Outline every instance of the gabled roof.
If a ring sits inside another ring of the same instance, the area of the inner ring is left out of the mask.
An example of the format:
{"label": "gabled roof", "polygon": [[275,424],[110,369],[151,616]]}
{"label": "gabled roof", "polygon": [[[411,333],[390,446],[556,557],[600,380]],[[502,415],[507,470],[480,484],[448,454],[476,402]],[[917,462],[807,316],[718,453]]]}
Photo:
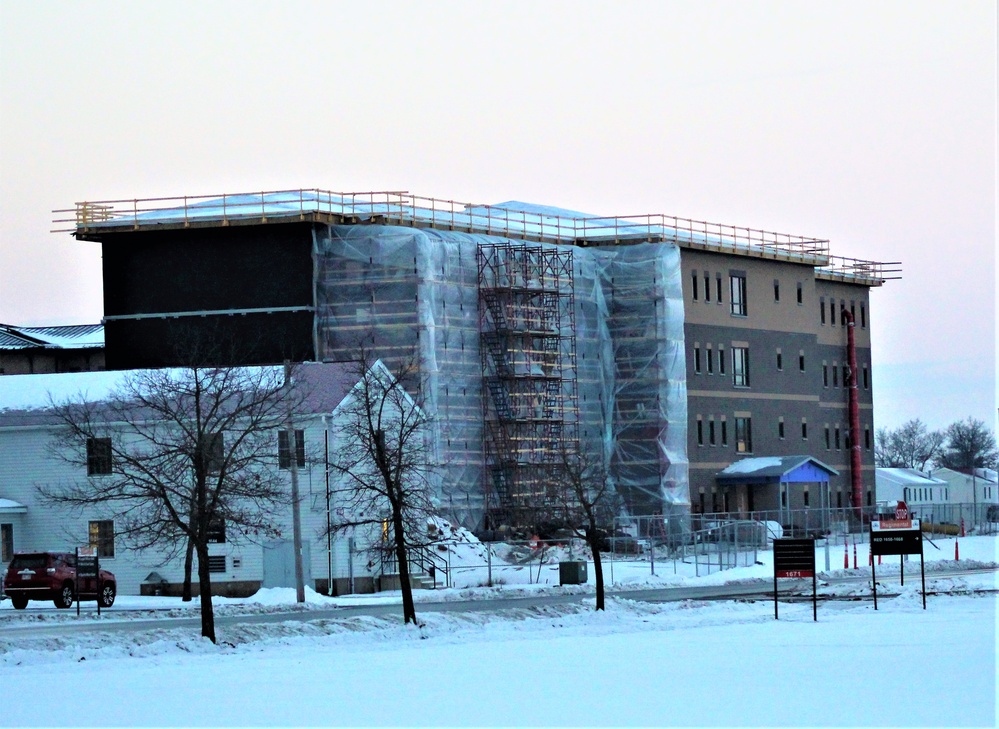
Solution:
{"label": "gabled roof", "polygon": [[[789,480],[794,480],[794,475],[805,475],[806,470],[817,476],[839,475],[838,471],[811,456],[801,455],[794,456],[745,458],[735,462],[716,475],[716,480],[721,484],[748,483],[766,483]],[[810,477],[796,480],[812,480]]]}
{"label": "gabled roof", "polygon": [[24,349],[33,348],[56,349],[81,349],[102,348],[104,344],[104,325],[97,324],[28,327],[0,324],[0,349]]}
{"label": "gabled roof", "polygon": [[946,482],[939,479],[931,477],[915,469],[903,468],[875,468],[875,474],[876,480],[894,484],[906,487],[918,487],[947,486]]}

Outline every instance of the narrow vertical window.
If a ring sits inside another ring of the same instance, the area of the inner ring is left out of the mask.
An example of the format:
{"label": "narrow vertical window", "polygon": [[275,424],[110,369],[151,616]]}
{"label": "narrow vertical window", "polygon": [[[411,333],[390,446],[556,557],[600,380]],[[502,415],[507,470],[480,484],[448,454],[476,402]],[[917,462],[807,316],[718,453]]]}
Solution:
{"label": "narrow vertical window", "polygon": [[866,310],[865,303],[861,301],[860,306],[860,320],[862,328],[866,328]]}
{"label": "narrow vertical window", "polygon": [[725,376],[726,372],[725,351],[724,346],[720,344],[718,348],[718,355],[719,373]]}
{"label": "narrow vertical window", "polygon": [[780,284],[779,279],[774,279],[773,285],[774,287],[774,301],[779,303],[780,299]]}
{"label": "narrow vertical window", "polygon": [[836,321],[835,300],[830,299],[829,303],[829,307],[830,323],[832,326],[836,326]]}
{"label": "narrow vertical window", "polygon": [[732,273],[730,276],[730,288],[731,314],[738,316],[747,316],[747,295],[746,278],[745,274],[739,273]]}
{"label": "narrow vertical window", "polygon": [[837,362],[832,363],[832,377],[833,387],[839,387],[838,372],[839,374],[839,366]]}
{"label": "narrow vertical window", "polygon": [[697,438],[697,445],[702,446],[704,442],[703,422],[701,416],[697,416],[696,426]]}
{"label": "narrow vertical window", "polygon": [[745,347],[732,347],[733,361],[733,384],[737,387],[750,387],[749,359],[749,350]]}
{"label": "narrow vertical window", "polygon": [[727,446],[728,442],[727,421],[725,416],[722,416],[720,424],[721,434],[721,446]]}
{"label": "narrow vertical window", "polygon": [[870,430],[869,426],[864,426],[864,444],[865,450],[870,450],[871,446]]}
{"label": "narrow vertical window", "polygon": [[840,426],[837,424],[834,429],[834,439],[835,449],[840,451],[841,447],[841,435]]}
{"label": "narrow vertical window", "polygon": [[869,389],[869,377],[868,368],[866,364],[862,367],[863,387],[865,390]]}
{"label": "narrow vertical window", "polygon": [[708,425],[708,441],[711,446],[716,446],[716,435],[715,422],[713,416],[709,418]]}
{"label": "narrow vertical window", "polygon": [[711,375],[714,371],[714,360],[712,347],[711,343],[706,346],[706,364],[707,374]]}
{"label": "narrow vertical window", "polygon": [[778,371],[782,371],[783,367],[782,366],[782,352],[781,348],[777,348],[776,353],[776,367]]}
{"label": "narrow vertical window", "polygon": [[9,563],[12,559],[14,551],[13,528],[13,523],[0,524],[0,562]]}
{"label": "narrow vertical window", "polygon": [[781,441],[785,438],[785,426],[784,419],[781,415],[778,420],[778,436]]}
{"label": "narrow vertical window", "polygon": [[697,271],[692,271],[692,300],[697,301],[699,297],[698,292],[699,279]]}
{"label": "narrow vertical window", "polygon": [[720,305],[723,300],[723,282],[721,274],[716,274],[716,282],[717,301]]}
{"label": "narrow vertical window", "polygon": [[855,324],[856,322],[856,313],[855,300],[850,300],[850,308],[851,318]]}
{"label": "narrow vertical window", "polygon": [[799,350],[799,371],[803,373],[805,372],[805,355],[804,350]]}
{"label": "narrow vertical window", "polygon": [[[824,326],[826,323],[826,310],[825,297],[820,297],[820,323]],[[696,298],[696,286],[695,288],[695,300]]]}
{"label": "narrow vertical window", "polygon": [[802,305],[803,303],[803,286],[802,282],[797,282],[797,304]]}
{"label": "narrow vertical window", "polygon": [[695,343],[694,348],[694,372],[698,374],[701,372],[701,351],[699,343]]}
{"label": "narrow vertical window", "polygon": [[801,426],[801,436],[803,440],[808,440],[808,434],[807,419],[802,417]]}
{"label": "narrow vertical window", "polygon": [[847,364],[842,365],[842,381],[844,387],[851,387],[852,383],[850,376],[851,373]]}
{"label": "narrow vertical window", "polygon": [[823,387],[828,388],[829,384],[829,379],[828,366],[827,362],[823,361],[822,365],[823,381]]}
{"label": "narrow vertical window", "polygon": [[825,442],[825,446],[826,450],[831,450],[831,437],[830,426],[826,423],[824,427]]}
{"label": "narrow vertical window", "polygon": [[736,449],[738,453],[748,453],[752,452],[751,417],[741,417],[737,416],[735,419],[735,427]]}

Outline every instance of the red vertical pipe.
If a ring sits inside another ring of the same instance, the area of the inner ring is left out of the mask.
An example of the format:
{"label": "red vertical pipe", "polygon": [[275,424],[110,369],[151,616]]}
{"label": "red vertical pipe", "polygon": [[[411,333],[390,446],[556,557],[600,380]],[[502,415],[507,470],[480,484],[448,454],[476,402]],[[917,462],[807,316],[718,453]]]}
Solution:
{"label": "red vertical pipe", "polygon": [[863,486],[861,472],[861,447],[856,350],[855,337],[855,322],[852,313],[844,308],[841,312],[841,321],[847,322],[847,354],[850,378],[849,389],[849,408],[851,451],[851,478],[854,510],[859,520],[861,516],[863,504]]}

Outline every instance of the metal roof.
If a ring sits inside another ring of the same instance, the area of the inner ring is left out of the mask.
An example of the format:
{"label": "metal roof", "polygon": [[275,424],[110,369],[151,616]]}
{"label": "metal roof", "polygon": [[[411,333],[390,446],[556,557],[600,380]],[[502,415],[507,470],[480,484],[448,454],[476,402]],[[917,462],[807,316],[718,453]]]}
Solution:
{"label": "metal roof", "polygon": [[789,475],[807,465],[831,475],[839,475],[838,471],[815,458],[807,455],[798,456],[766,457],[755,457],[742,459],[732,464],[717,474],[716,479],[720,484],[741,483],[763,483],[783,480]]}
{"label": "metal roof", "polygon": [[9,350],[34,348],[55,349],[81,349],[102,348],[104,344],[104,325],[99,324],[40,326],[29,327],[0,324],[0,348]]}

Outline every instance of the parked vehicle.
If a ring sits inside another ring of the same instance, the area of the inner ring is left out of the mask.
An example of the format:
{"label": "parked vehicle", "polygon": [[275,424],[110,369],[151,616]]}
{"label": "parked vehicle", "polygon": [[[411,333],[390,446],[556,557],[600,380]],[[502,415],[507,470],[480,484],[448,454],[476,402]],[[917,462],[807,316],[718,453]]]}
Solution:
{"label": "parked vehicle", "polygon": [[99,600],[101,607],[111,607],[116,597],[116,580],[111,572],[101,569],[97,578],[91,577],[81,578],[77,586],[76,555],[71,553],[37,552],[35,553],[15,553],[4,577],[4,590],[16,610],[26,609],[29,600],[52,600],[57,608],[70,608],[75,600]]}

